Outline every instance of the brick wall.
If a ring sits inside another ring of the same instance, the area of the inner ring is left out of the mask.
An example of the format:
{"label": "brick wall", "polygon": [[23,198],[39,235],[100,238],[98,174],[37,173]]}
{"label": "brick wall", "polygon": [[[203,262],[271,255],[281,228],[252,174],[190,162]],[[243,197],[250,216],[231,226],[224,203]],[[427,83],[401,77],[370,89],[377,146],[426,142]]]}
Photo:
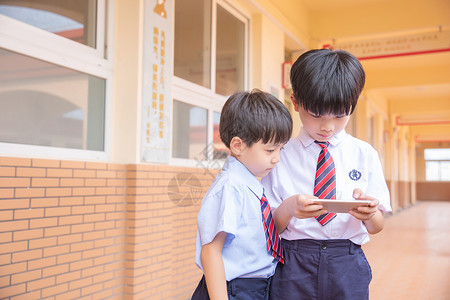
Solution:
{"label": "brick wall", "polygon": [[126,165],[86,162],[0,157],[0,299],[188,299],[201,275],[193,260],[195,250],[196,218],[201,199],[216,174],[207,170],[164,166]]}

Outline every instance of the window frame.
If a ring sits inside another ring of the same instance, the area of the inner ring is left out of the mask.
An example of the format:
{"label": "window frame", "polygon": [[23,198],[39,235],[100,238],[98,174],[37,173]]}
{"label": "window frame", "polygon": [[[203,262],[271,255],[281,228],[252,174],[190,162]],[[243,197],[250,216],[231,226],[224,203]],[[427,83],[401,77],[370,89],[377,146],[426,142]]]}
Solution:
{"label": "window frame", "polygon": [[[224,96],[216,93],[216,50],[217,28],[217,5],[219,5],[235,17],[244,24],[244,89],[248,89],[250,85],[250,80],[249,71],[251,66],[250,57],[251,19],[246,11],[238,7],[233,6],[223,0],[211,0],[211,54],[210,69],[211,73],[210,80],[210,88],[205,87],[176,76],[173,73],[172,82],[172,95],[171,116],[173,121],[173,112],[174,100],[176,100],[208,110],[207,111],[207,137],[206,148],[213,144],[213,130],[214,112],[220,113],[223,106],[229,96]],[[207,160],[186,159],[173,157],[173,141],[171,137],[170,144],[170,154],[169,165],[186,167],[213,168],[217,168],[222,166],[223,160],[212,158],[212,151],[207,151]]]}
{"label": "window frame", "polygon": [[[109,159],[111,144],[113,73],[113,26],[114,6],[113,1],[97,0],[96,37],[96,49],[88,46],[14,19],[4,15],[0,14],[0,47],[10,51],[59,66],[104,79],[105,83],[105,101],[104,150],[100,151],[20,144],[0,142],[0,156],[18,156],[60,159],[81,159],[101,161],[105,161]],[[104,41],[108,41],[107,46]]]}

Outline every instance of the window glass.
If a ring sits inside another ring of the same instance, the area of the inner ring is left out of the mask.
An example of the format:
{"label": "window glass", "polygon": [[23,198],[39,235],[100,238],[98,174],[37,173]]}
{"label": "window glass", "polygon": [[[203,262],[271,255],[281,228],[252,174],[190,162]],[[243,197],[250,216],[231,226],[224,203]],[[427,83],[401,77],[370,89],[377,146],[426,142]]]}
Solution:
{"label": "window glass", "polygon": [[104,151],[105,95],[105,80],[89,75],[9,51],[0,48],[0,142],[45,146]]}
{"label": "window glass", "polygon": [[79,0],[75,1],[65,0],[54,1],[42,0],[25,1],[25,0],[10,1],[0,0],[0,13],[7,16],[28,24],[53,33],[89,46],[95,48],[96,32],[96,12],[97,0]]}
{"label": "window glass", "polygon": [[426,162],[426,181],[450,181],[450,149],[444,148],[438,149],[425,149],[424,153],[424,157]]}
{"label": "window glass", "polygon": [[211,1],[197,0],[192,0],[188,1],[176,1],[175,6],[175,36],[174,59],[174,74],[179,77],[205,87],[210,88],[211,82],[210,78],[211,76]]}
{"label": "window glass", "polygon": [[178,158],[191,159],[199,161],[207,159],[207,110],[202,108],[191,105],[180,101],[174,100],[173,111],[173,153],[173,157]]}
{"label": "window glass", "polygon": [[245,28],[245,24],[239,20],[226,10],[219,5],[217,7],[217,34],[216,57],[216,93],[223,95],[229,95],[244,88],[244,72]]}
{"label": "window glass", "polygon": [[218,112],[214,112],[213,115],[213,159],[227,159],[225,158],[229,155],[229,151],[228,149],[222,141],[220,137],[219,127],[220,117],[220,113]]}

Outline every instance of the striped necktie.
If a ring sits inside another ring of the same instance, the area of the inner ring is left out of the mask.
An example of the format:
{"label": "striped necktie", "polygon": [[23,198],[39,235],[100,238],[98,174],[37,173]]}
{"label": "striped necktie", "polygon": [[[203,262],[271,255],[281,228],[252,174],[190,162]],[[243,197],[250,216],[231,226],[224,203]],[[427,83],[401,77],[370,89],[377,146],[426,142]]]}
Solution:
{"label": "striped necktie", "polygon": [[[320,199],[336,199],[336,182],[335,167],[333,159],[328,151],[329,142],[321,142],[315,141],[321,148],[319,155],[316,172],[315,178],[314,189],[314,195]],[[323,226],[329,222],[336,217],[336,213],[327,213],[316,217],[317,221]]]}
{"label": "striped necktie", "polygon": [[264,228],[266,239],[268,252],[275,258],[279,260],[282,263],[284,263],[282,244],[274,223],[271,212],[270,206],[264,194],[260,200],[262,216],[262,220]]}

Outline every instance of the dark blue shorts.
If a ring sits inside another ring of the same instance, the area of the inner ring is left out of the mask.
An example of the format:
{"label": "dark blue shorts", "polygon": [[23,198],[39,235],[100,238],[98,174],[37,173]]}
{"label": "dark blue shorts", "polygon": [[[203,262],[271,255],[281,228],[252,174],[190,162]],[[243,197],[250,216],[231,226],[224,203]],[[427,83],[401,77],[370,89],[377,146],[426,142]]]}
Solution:
{"label": "dark blue shorts", "polygon": [[[233,300],[269,300],[269,290],[271,278],[237,278],[227,282],[228,299]],[[207,288],[206,283],[205,277],[203,276],[200,281],[197,287],[192,296],[191,300],[210,300]]]}
{"label": "dark blue shorts", "polygon": [[304,299],[309,300],[313,299],[320,300],[363,300],[369,298],[369,284],[372,278],[371,269],[360,245],[355,244],[348,240],[297,240],[291,241],[282,239],[285,257],[285,264],[278,264],[276,271],[272,279],[270,290],[270,299],[277,300],[300,300]]}

